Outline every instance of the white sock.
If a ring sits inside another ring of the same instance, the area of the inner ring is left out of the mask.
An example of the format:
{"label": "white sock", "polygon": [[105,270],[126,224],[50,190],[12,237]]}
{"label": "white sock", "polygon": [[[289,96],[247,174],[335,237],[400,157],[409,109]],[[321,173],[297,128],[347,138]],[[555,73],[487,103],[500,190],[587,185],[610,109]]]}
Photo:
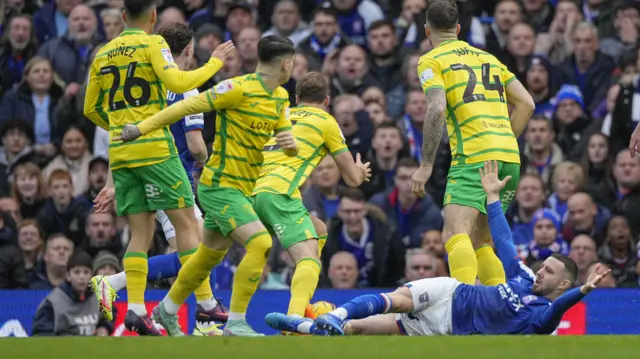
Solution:
{"label": "white sock", "polygon": [[216,307],[217,306],[217,302],[215,298],[211,297],[211,298],[204,300],[198,300],[197,303],[198,304],[202,306],[207,311],[212,309]]}
{"label": "white sock", "polygon": [[310,320],[306,320],[299,324],[296,330],[298,333],[305,334],[310,334],[310,329],[314,322]]}
{"label": "white sock", "polygon": [[128,303],[128,310],[130,310],[137,314],[138,315],[143,316],[147,315],[147,313],[146,308],[144,304],[140,304]]}
{"label": "white sock", "polygon": [[113,289],[117,292],[125,288],[126,286],[126,274],[124,271],[119,273],[105,277],[105,280],[110,284]]}
{"label": "white sock", "polygon": [[347,318],[348,314],[348,313],[345,308],[340,307],[331,312],[329,313],[331,314],[341,319],[341,320],[345,320]]}
{"label": "white sock", "polygon": [[237,313],[231,312],[230,311],[228,320],[231,321],[246,321],[246,313]]}
{"label": "white sock", "polygon": [[180,305],[175,303],[170,299],[168,295],[166,295],[162,302],[167,313],[176,315],[180,307]]}

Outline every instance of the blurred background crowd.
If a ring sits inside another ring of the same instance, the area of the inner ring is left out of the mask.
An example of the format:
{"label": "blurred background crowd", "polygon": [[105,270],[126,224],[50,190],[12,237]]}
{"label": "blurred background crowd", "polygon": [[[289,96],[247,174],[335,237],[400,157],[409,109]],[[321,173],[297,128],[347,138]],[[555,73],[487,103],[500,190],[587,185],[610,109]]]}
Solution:
{"label": "blurred background crowd", "polygon": [[[426,0],[249,0],[160,0],[157,26],[178,22],[190,24],[195,34],[196,56],[191,66],[199,67],[219,43],[232,38],[238,51],[201,91],[222,80],[254,71],[257,64],[257,44],[262,35],[279,34],[289,37],[299,49],[291,81],[284,85],[292,95],[296,79],[309,71],[320,71],[331,79],[331,112],[338,122],[352,152],[372,162],[373,180],[357,189],[344,187],[332,158],[323,159],[304,188],[303,201],[310,212],[328,223],[329,239],[322,255],[323,271],[320,287],[342,289],[370,287],[393,287],[409,280],[448,275],[447,258],[442,241],[442,206],[447,173],[451,157],[447,136],[443,137],[426,198],[418,199],[410,191],[411,178],[421,159],[423,117],[428,104],[415,70],[420,56],[432,49],[423,29]],[[640,69],[638,39],[640,28],[640,1],[620,0],[459,0],[461,32],[459,38],[495,55],[519,78],[536,101],[536,111],[521,139],[522,174],[513,205],[507,214],[520,255],[532,267],[553,253],[566,253],[578,263],[582,281],[598,261],[612,267],[612,275],[601,284],[606,287],[639,287],[638,238],[640,231],[640,160],[632,158],[626,149],[631,132],[640,121]],[[118,272],[129,237],[128,222],[112,213],[92,213],[92,201],[105,183],[108,169],[108,136],[82,116],[83,87],[92,58],[100,47],[117,36],[125,28],[121,16],[122,0],[5,0],[0,3],[0,213],[0,288],[52,289],[68,282],[81,295],[91,275]],[[261,287],[265,289],[287,289],[295,266],[276,242]],[[218,268],[215,280],[217,289],[229,289],[243,249],[235,246]],[[159,225],[149,256],[169,252]],[[213,143],[215,113],[207,113],[203,135],[209,144]],[[166,288],[170,282],[153,282],[150,287]]]}

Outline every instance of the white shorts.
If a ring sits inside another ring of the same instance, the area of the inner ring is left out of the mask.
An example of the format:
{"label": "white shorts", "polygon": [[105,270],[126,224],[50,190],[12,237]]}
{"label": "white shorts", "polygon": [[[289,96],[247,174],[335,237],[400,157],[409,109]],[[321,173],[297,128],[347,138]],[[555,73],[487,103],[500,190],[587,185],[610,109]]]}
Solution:
{"label": "white shorts", "polygon": [[[166,239],[168,240],[176,237],[175,230],[174,226],[173,226],[165,212],[162,210],[156,210],[156,218],[160,223],[162,227]],[[198,206],[194,204],[193,209],[194,207],[194,213],[197,221],[199,222],[203,217],[202,213]]]}
{"label": "white shorts", "polygon": [[461,283],[455,279],[446,277],[438,277],[409,282],[404,286],[408,287],[412,295],[415,310],[411,313],[403,313],[395,315],[398,326],[403,334],[413,336],[450,335],[452,332],[452,300],[455,290]]}

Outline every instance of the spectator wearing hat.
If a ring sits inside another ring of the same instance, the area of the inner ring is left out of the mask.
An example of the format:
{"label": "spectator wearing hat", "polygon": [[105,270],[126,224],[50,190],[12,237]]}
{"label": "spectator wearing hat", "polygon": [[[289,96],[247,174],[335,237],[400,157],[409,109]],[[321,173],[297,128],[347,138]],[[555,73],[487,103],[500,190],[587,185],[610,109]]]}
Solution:
{"label": "spectator wearing hat", "polygon": [[96,298],[88,286],[92,273],[92,258],[81,250],[73,254],[69,261],[66,272],[66,280],[58,287],[53,290],[39,305],[34,318],[32,333],[35,336],[108,336],[114,330],[114,323],[107,321],[99,311]]}
{"label": "spectator wearing hat", "polygon": [[80,202],[84,202],[88,209],[93,207],[93,202],[100,191],[104,188],[108,174],[109,164],[108,160],[103,157],[94,157],[88,164],[88,189],[83,193],[75,198]]}
{"label": "spectator wearing hat", "polygon": [[104,250],[97,253],[93,261],[93,275],[101,275],[105,276],[112,275],[116,274],[122,271],[120,261],[113,253],[109,251]]}
{"label": "spectator wearing hat", "polygon": [[0,41],[0,99],[8,91],[14,89],[21,83],[23,71],[26,64],[37,52],[37,43],[35,39],[32,20],[30,16],[26,15],[17,15],[9,19],[6,32]]}
{"label": "spectator wearing hat", "polygon": [[617,287],[638,288],[638,277],[636,272],[636,268],[638,261],[638,257],[628,221],[624,216],[616,215],[609,220],[606,229],[605,243],[599,248],[598,253],[601,260],[611,268],[612,274],[616,281]]}
{"label": "spectator wearing hat", "polygon": [[599,51],[599,46],[598,33],[596,28],[593,24],[586,22],[581,22],[572,30],[573,56],[567,58],[561,66],[564,75],[565,81],[578,87],[580,91],[584,96],[584,111],[589,113],[595,110],[606,97],[611,79],[611,75],[615,66],[612,58]]}
{"label": "spectator wearing hat", "polygon": [[535,102],[535,108],[534,115],[543,115],[550,119],[553,117],[554,107],[552,103],[552,98],[560,87],[558,82],[559,72],[544,56],[534,55],[529,62],[526,71],[526,80],[525,85]]}
{"label": "spectator wearing hat", "polygon": [[588,133],[593,121],[589,114],[585,110],[585,104],[582,93],[578,87],[574,85],[563,85],[558,92],[554,100],[554,122],[557,127],[556,131],[557,135],[557,143],[570,160],[579,161],[585,149],[587,143]]}
{"label": "spectator wearing hat", "polygon": [[527,248],[519,253],[526,263],[531,264],[538,261],[542,261],[554,254],[559,254],[568,255],[569,251],[569,246],[565,240],[560,236],[561,224],[561,219],[558,214],[549,209],[540,209],[534,214],[532,222],[533,232],[533,240],[524,248]]}
{"label": "spectator wearing hat", "polygon": [[294,46],[298,46],[301,42],[311,34],[308,24],[302,21],[299,6],[296,0],[278,0],[275,5],[273,13],[271,17],[272,27],[263,34],[263,36],[278,35],[289,38],[294,44]]}

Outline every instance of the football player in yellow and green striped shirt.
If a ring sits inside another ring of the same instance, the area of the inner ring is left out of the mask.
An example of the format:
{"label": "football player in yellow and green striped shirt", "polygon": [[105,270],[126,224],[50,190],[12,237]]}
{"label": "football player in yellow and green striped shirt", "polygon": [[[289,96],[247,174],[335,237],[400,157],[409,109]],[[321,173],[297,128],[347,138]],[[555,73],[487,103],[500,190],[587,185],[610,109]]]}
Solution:
{"label": "football player in yellow and green striped shirt", "polygon": [[291,298],[287,315],[295,323],[295,328],[281,325],[289,322],[287,317],[279,313],[271,313],[266,319],[268,324],[276,329],[291,332],[299,332],[298,325],[309,325],[314,322],[309,319],[303,319],[306,307],[315,291],[321,270],[319,255],[326,239],[320,239],[309,214],[302,202],[299,187],[303,185],[313,170],[326,155],[331,155],[335,160],[347,185],[357,188],[370,177],[369,163],[362,164],[359,157],[355,162],[345,143],[344,138],[337,122],[325,109],[328,104],[329,84],[323,74],[316,72],[311,72],[298,79],[296,87],[297,107],[291,109],[291,121],[293,125],[293,133],[299,145],[298,155],[292,157],[286,155],[274,139],[266,144],[263,151],[264,160],[260,176],[253,191],[254,197],[254,207],[257,214],[272,235],[276,236],[296,264],[295,272],[291,284]]}
{"label": "football player in yellow and green striped shirt", "polygon": [[[117,37],[104,46],[97,54],[90,68],[83,113],[95,124],[109,131],[110,135],[109,153],[111,173],[105,191],[115,190],[118,216],[128,216],[132,236],[123,261],[127,280],[128,310],[125,320],[125,327],[142,335],[161,335],[147,315],[144,299],[148,271],[147,254],[154,226],[156,210],[164,210],[176,228],[176,242],[182,247],[196,248],[199,237],[196,220],[193,211],[193,194],[175,147],[169,127],[159,128],[132,142],[114,142],[113,138],[119,136],[124,125],[136,123],[141,119],[151,116],[166,107],[166,89],[180,94],[197,87],[213,76],[223,65],[222,58],[233,49],[233,44],[229,43],[216,50],[207,64],[192,72],[179,71],[165,40],[160,35],[150,35],[156,21],[156,6],[154,1],[126,0],[124,15],[128,27]],[[106,283],[92,283],[106,316],[111,316],[111,304],[115,295]]]}
{"label": "football player in yellow and green striped shirt", "polygon": [[297,144],[292,134],[287,91],[278,85],[289,80],[295,52],[293,44],[286,38],[279,36],[268,36],[261,39],[258,45],[259,64],[256,73],[246,75],[223,81],[199,96],[186,99],[177,103],[135,126],[128,126],[122,131],[124,140],[131,140],[164,127],[188,114],[217,110],[216,137],[211,157],[204,167],[198,186],[198,198],[206,213],[204,239],[197,252],[182,268],[176,281],[162,303],[154,311],[154,316],[173,336],[182,334],[175,315],[179,307],[213,267],[223,259],[232,239],[244,245],[246,253],[235,274],[228,322],[225,328],[225,335],[260,336],[246,322],[245,315],[248,304],[260,281],[272,244],[272,239],[254,211],[251,197],[263,162],[262,149],[275,133],[277,142],[288,156],[297,155]]}
{"label": "football player in yellow and green striped shirt", "polygon": [[[514,197],[520,171],[519,149],[516,139],[524,129],[534,109],[534,103],[530,95],[512,73],[492,55],[457,39],[459,29],[457,3],[451,0],[430,0],[426,13],[426,33],[434,48],[420,58],[417,71],[428,103],[423,130],[424,134],[421,166],[413,177],[412,188],[417,195],[425,195],[425,185],[431,174],[436,151],[440,143],[445,117],[452,154],[452,164],[449,172],[444,202],[444,228],[451,275],[463,283],[474,284],[477,276],[484,285],[496,285],[505,282],[504,268],[491,247],[485,206],[486,196],[481,185],[479,171],[485,161],[498,160],[501,177],[512,176],[511,180],[500,194],[505,210]],[[509,115],[508,103],[515,107]]]}

